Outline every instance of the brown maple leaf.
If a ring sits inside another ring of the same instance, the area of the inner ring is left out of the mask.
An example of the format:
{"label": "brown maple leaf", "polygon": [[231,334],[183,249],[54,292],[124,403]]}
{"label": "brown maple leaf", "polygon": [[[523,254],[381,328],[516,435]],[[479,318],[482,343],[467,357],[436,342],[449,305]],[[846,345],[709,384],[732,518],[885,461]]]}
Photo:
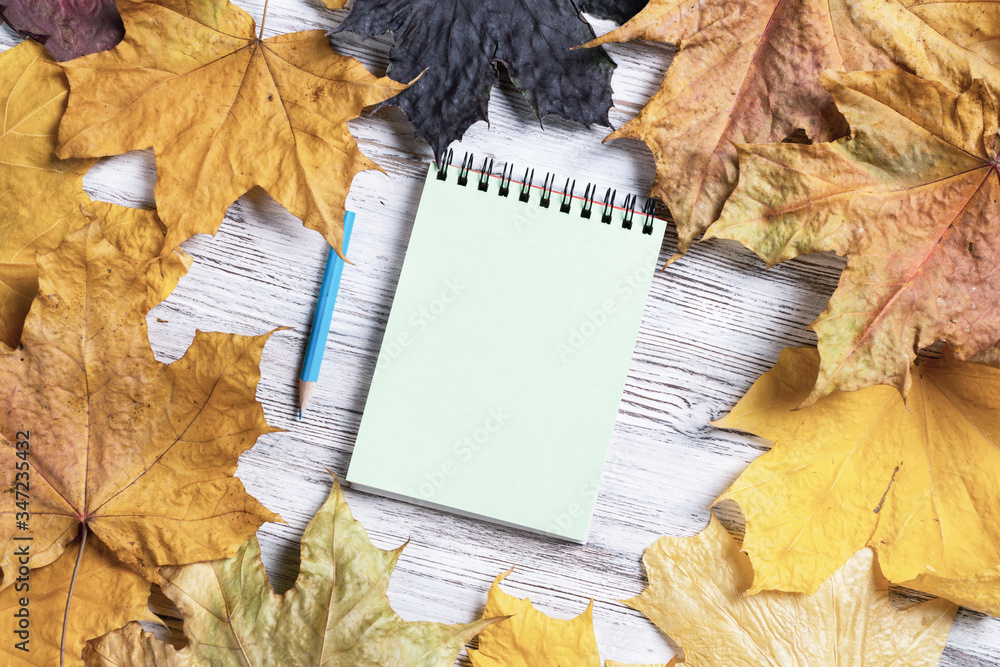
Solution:
{"label": "brown maple leaf", "polygon": [[822,367],[806,404],[835,390],[853,390],[876,384],[891,384],[907,393],[915,350],[941,340],[949,342],[959,360],[971,359],[1000,341],[1000,240],[1000,181],[996,108],[985,88],[978,83],[961,95],[898,70],[877,73],[827,74],[822,79],[851,123],[853,136],[829,144],[806,146],[785,144],[741,146],[741,181],[719,220],[705,236],[738,240],[771,265],[805,253],[831,250],[847,257],[847,266],[826,309],[812,325],[818,336]]}
{"label": "brown maple leaf", "polygon": [[890,68],[891,61],[861,37],[849,19],[842,0],[652,0],[642,12],[620,28],[586,45],[590,46],[638,39],[674,43],[679,48],[660,88],[637,117],[610,135],[607,140],[624,137],[645,141],[655,158],[657,171],[651,194],[667,203],[678,228],[680,255],[716,220],[739,178],[735,143],[777,142],[802,128],[812,140],[828,141],[847,134],[847,124],[816,77],[826,69],[866,70]]}
{"label": "brown maple leaf", "polygon": [[67,111],[60,127],[59,157],[96,157],[153,147],[157,165],[156,201],[158,213],[168,228],[166,250],[197,233],[215,233],[231,203],[254,186],[260,186],[310,228],[319,231],[340,254],[346,196],[355,174],[378,166],[361,153],[347,126],[366,106],[389,99],[407,86],[371,75],[358,61],[334,53],[323,30],[280,35],[261,41],[252,17],[226,0],[122,0],[118,3],[126,28],[125,40],[112,50],[62,64],[72,87]]}
{"label": "brown maple leaf", "polygon": [[[148,277],[153,260],[127,259],[102,238],[99,225],[94,223],[71,235],[58,249],[39,257],[39,291],[26,322],[20,350],[0,349],[0,487],[8,491],[0,496],[0,562],[4,588],[14,583],[16,536],[28,533],[32,538],[30,568],[45,566],[58,558],[83,524],[124,563],[151,578],[158,565],[198,561],[231,555],[265,521],[281,519],[248,495],[234,474],[238,457],[262,434],[272,432],[255,397],[260,356],[268,335],[252,337],[199,332],[184,357],[166,366],[153,357],[144,323],[149,308]],[[26,472],[16,465],[28,463]]]}

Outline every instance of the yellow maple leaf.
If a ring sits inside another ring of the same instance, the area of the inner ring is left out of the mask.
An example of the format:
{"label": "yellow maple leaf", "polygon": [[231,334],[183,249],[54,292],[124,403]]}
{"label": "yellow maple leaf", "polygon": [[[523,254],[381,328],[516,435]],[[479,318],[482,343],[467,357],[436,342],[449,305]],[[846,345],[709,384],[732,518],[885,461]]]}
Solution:
{"label": "yellow maple leaf", "polygon": [[[579,616],[569,620],[552,618],[535,609],[528,598],[520,599],[505,593],[499,585],[512,571],[512,569],[495,577],[489,592],[483,619],[509,616],[484,630],[479,634],[479,650],[469,650],[469,656],[474,667],[599,667],[601,663],[593,626],[593,599]],[[621,663],[607,661],[604,667],[629,667]],[[670,667],[675,663],[672,659],[668,664],[646,666],[648,667]]]}
{"label": "yellow maple leaf", "polygon": [[949,352],[939,360],[921,359],[913,369],[914,382],[907,404],[893,387],[879,386],[853,392],[836,392],[803,409],[794,410],[809,392],[818,371],[818,355],[815,349],[785,349],[775,367],[762,376],[729,415],[715,424],[756,434],[775,442],[771,451],[755,460],[720,499],[735,499],[748,519],[744,548],[754,565],[753,593],[764,589],[813,592],[859,548],[869,546],[877,551],[881,568],[890,581],[945,596],[961,604],[1000,616],[1000,488],[996,481],[1000,475],[1000,422],[995,418],[1000,404],[1000,370],[956,360]]}
{"label": "yellow maple leaf", "polygon": [[887,582],[879,571],[871,549],[860,550],[811,597],[801,593],[767,592],[747,596],[746,589],[754,575],[749,560],[738,544],[713,516],[708,527],[697,536],[685,538],[662,537],[647,550],[642,559],[650,582],[646,591],[624,603],[642,612],[683,648],[684,663],[696,667],[716,667],[732,665],[778,665],[785,667],[851,666],[880,667],[884,666],[931,667],[937,665],[958,607],[945,600],[932,600],[898,611],[890,604]]}
{"label": "yellow maple leaf", "polygon": [[193,259],[182,250],[177,249],[162,255],[166,230],[155,211],[130,208],[100,201],[90,203],[83,212],[88,220],[99,220],[104,238],[127,257],[138,260],[157,258],[149,266],[146,277],[147,306],[151,308],[167,298],[190,267]]}
{"label": "yellow maple leaf", "polygon": [[867,44],[850,21],[843,0],[652,0],[627,24],[586,45],[642,40],[674,43],[679,49],[666,73],[660,88],[636,117],[610,135],[607,140],[623,137],[645,141],[656,162],[656,177],[650,194],[667,202],[679,233],[678,253],[682,253],[718,218],[724,203],[737,184],[739,172],[735,143],[763,143],[780,141],[799,128],[815,141],[828,141],[848,133],[848,125],[816,78],[823,70],[878,70],[893,66],[883,53]]}
{"label": "yellow maple leaf", "polygon": [[4,103],[3,128],[0,137],[0,340],[13,348],[18,344],[25,315],[38,288],[34,254],[54,249],[67,234],[83,226],[87,221],[79,207],[89,201],[82,188],[82,177],[94,161],[55,159],[54,152],[58,123],[65,107],[68,87],[60,70],[41,45],[30,39],[0,55],[0,100]]}
{"label": "yellow maple leaf", "polygon": [[53,563],[84,525],[124,563],[151,578],[158,565],[190,562],[231,555],[264,521],[281,519],[249,495],[234,474],[238,458],[261,434],[272,432],[255,397],[261,353],[269,334],[253,337],[199,332],[183,357],[168,365],[154,359],[144,323],[150,306],[147,280],[156,259],[134,260],[124,256],[104,239],[96,222],[70,235],[56,250],[38,257],[40,291],[26,320],[21,349],[0,349],[0,487],[11,491],[0,495],[0,561],[4,588],[12,585],[19,568],[16,553],[17,536],[27,529],[32,536],[31,569]]}
{"label": "yellow maple leaf", "polygon": [[153,147],[157,165],[155,193],[158,212],[168,229],[165,249],[171,249],[195,233],[216,233],[230,204],[254,186],[260,186],[311,229],[319,231],[339,253],[341,248],[345,199],[355,174],[378,166],[360,152],[347,124],[366,106],[391,98],[407,85],[372,76],[358,61],[334,53],[324,31],[316,30],[258,39],[253,18],[226,0],[121,0],[118,5],[126,27],[126,38],[116,48],[62,64],[72,87],[68,107],[59,130],[59,157],[94,157]]}
{"label": "yellow maple leaf", "polygon": [[[0,97],[5,109],[3,130],[0,136],[0,341],[14,348],[19,342],[24,321],[38,288],[38,278],[35,257],[56,248],[69,235],[96,217],[101,220],[109,241],[125,254],[136,259],[160,256],[166,229],[161,228],[154,212],[127,208],[90,200],[82,186],[82,177],[95,161],[78,159],[58,160],[54,154],[59,123],[66,105],[69,87],[62,72],[42,46],[30,39],[0,54]],[[174,251],[150,268],[150,296],[155,304],[167,296],[190,265],[190,258],[182,251]]]}
{"label": "yellow maple leaf", "polygon": [[[0,632],[4,638],[0,643],[0,661],[7,667],[59,665],[62,627],[67,598],[78,553],[79,539],[52,564],[21,575],[16,585],[0,591]],[[86,642],[134,620],[160,622],[146,607],[151,587],[148,581],[122,564],[99,541],[88,541],[82,557],[73,590],[74,594],[66,635],[65,665],[83,665],[81,654]],[[14,543],[30,552],[31,540]]]}

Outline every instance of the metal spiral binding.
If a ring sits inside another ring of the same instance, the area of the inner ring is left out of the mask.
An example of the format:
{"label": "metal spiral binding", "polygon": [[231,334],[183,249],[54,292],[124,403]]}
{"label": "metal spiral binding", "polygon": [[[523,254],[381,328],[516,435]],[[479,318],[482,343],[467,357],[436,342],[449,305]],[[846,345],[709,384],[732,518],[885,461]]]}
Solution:
{"label": "metal spiral binding", "polygon": [[458,185],[465,187],[468,181],[468,175],[473,165],[474,156],[470,153],[466,153],[460,169],[457,181]]}
{"label": "metal spiral binding", "polygon": [[584,203],[581,212],[581,218],[590,219],[592,211],[597,188],[593,184],[588,184],[584,196]]}
{"label": "metal spiral binding", "polygon": [[635,212],[635,206],[637,202],[637,195],[627,195],[624,204],[625,213],[622,225],[624,229],[631,229]]}
{"label": "metal spiral binding", "polygon": [[[631,230],[638,210],[638,195],[626,195],[622,208],[624,212],[622,229]],[[617,189],[607,188],[601,209],[601,223],[611,224],[616,206]],[[570,214],[577,181],[567,178],[563,191],[559,193],[560,213]],[[581,218],[590,219],[597,199],[597,186],[588,183],[582,198]],[[641,232],[651,236],[654,230],[655,204],[654,199],[647,199],[641,210],[643,221]],[[484,158],[482,168],[478,170],[477,187],[479,191],[488,192],[490,179],[493,175],[494,158]],[[515,169],[513,163],[506,163],[499,178],[498,196],[508,197]],[[553,194],[556,176],[551,173],[546,173],[539,200],[540,207],[549,208]],[[527,168],[519,188],[519,202],[529,202],[535,174],[534,169]],[[469,174],[473,170],[474,154],[466,152],[458,172],[457,183],[462,186],[467,186]],[[446,181],[453,157],[453,151],[449,150],[443,163],[438,164],[437,180]]]}
{"label": "metal spiral binding", "polygon": [[616,190],[612,191],[610,187],[604,198],[604,206],[601,221],[606,224],[610,224],[617,194]]}
{"label": "metal spiral binding", "polygon": [[450,149],[445,156],[444,164],[438,163],[438,169],[437,180],[446,181],[449,167],[453,159],[453,150]]}
{"label": "metal spiral binding", "polygon": [[642,229],[642,234],[652,235],[654,230],[652,221],[655,213],[655,200],[649,198],[646,202],[643,208],[643,214],[646,215]]}
{"label": "metal spiral binding", "polygon": [[513,174],[513,163],[509,163],[505,165],[500,181],[500,184],[498,192],[499,196],[508,197],[510,186]]}
{"label": "metal spiral binding", "polygon": [[564,187],[560,205],[560,213],[570,213],[573,195],[576,186],[576,182],[574,179],[571,186],[569,177]]}
{"label": "metal spiral binding", "polygon": [[490,157],[487,165],[487,159],[484,159],[483,166],[480,172],[480,175],[478,183],[478,190],[485,192],[488,191],[489,178],[492,174],[494,161]]}
{"label": "metal spiral binding", "polygon": [[547,173],[541,194],[540,202],[540,206],[547,208],[549,207],[555,180],[555,176],[551,174]]}
{"label": "metal spiral binding", "polygon": [[522,181],[519,197],[520,202],[528,202],[530,197],[530,188],[532,187],[534,176],[534,169],[530,169],[530,179],[528,169],[526,169],[525,175]]}

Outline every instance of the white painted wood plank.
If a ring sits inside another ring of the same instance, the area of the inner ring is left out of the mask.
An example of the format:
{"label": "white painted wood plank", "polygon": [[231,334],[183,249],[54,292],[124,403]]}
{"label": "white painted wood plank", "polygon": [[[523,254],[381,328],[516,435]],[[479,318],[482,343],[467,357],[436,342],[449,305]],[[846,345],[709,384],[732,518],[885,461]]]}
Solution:
{"label": "white painted wood plank", "polygon": [[[565,618],[578,614],[594,596],[597,637],[603,657],[629,662],[663,662],[672,654],[666,640],[645,618],[615,601],[638,594],[645,586],[640,554],[661,535],[694,535],[708,523],[707,507],[767,445],[764,440],[712,428],[708,422],[726,413],[787,345],[811,345],[816,338],[804,329],[821,310],[836,285],[843,261],[827,255],[811,256],[764,272],[762,262],[734,243],[712,242],[695,246],[688,256],[654,278],[603,476],[588,545],[579,546],[346,489],[347,500],[377,545],[387,549],[410,539],[388,592],[395,609],[406,619],[466,622],[480,615],[492,577],[513,565],[517,567],[504,586],[512,595],[528,595],[545,612]],[[238,473],[249,491],[288,522],[263,526],[260,535],[266,565],[279,591],[291,585],[298,570],[298,541],[306,524],[329,492],[331,472],[345,475],[414,217],[429,148],[413,139],[412,128],[398,109],[390,108],[350,123],[361,149],[388,173],[368,172],[356,178],[348,205],[359,214],[349,254],[354,264],[345,271],[318,390],[303,421],[297,420],[297,378],[325,257],[324,241],[257,189],[235,202],[216,238],[198,237],[183,245],[196,262],[173,295],[147,318],[156,357],[166,362],[181,357],[197,329],[257,334],[285,324],[295,330],[276,333],[266,347],[258,393],[270,423],[286,431],[265,436],[241,458]],[[508,83],[493,92],[490,126],[478,123],[455,149],[528,166],[627,192],[647,193],[655,173],[652,158],[641,143],[625,140],[601,145],[608,128],[587,128],[552,117],[542,127]],[[620,66],[614,77],[616,128],[636,113],[658,86],[673,51],[662,45],[634,44],[608,47]],[[132,206],[152,206],[155,171],[149,151],[104,160],[84,179],[91,196]],[[1000,621],[962,610],[952,632],[942,665],[1000,665]],[[271,0],[265,35],[334,27],[347,11],[329,12],[318,0]],[[334,47],[381,74],[387,63],[389,38],[363,41],[345,34],[333,38]],[[263,0],[240,0],[236,3],[259,18]],[[18,43],[13,31],[0,27],[0,49]],[[671,256],[677,236],[669,230],[660,259]],[[600,21],[601,33],[614,24]]]}

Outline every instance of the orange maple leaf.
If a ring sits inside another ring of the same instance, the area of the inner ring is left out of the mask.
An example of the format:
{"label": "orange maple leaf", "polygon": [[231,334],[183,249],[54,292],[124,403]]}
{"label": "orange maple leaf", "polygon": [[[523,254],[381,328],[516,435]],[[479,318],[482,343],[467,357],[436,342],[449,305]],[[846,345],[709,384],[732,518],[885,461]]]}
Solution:
{"label": "orange maple leaf", "polygon": [[961,95],[896,69],[883,73],[824,74],[823,81],[851,122],[853,136],[830,144],[803,146],[786,144],[741,146],[741,181],[718,221],[706,236],[739,240],[771,265],[806,253],[831,250],[847,257],[847,266],[826,309],[810,327],[816,331],[822,361],[814,389],[805,400],[807,404],[835,390],[853,390],[877,384],[890,384],[907,393],[915,350],[941,340],[949,342],[959,359],[966,360],[986,351],[1000,339],[1000,273],[996,269],[1000,256],[1000,181],[996,108],[985,88],[978,83]]}
{"label": "orange maple leaf", "polygon": [[679,233],[678,253],[685,253],[695,239],[717,219],[739,176],[735,142],[754,143],[777,142],[801,128],[814,140],[828,141],[847,134],[847,124],[816,77],[825,69],[867,70],[891,68],[891,60],[864,40],[850,21],[843,0],[651,0],[645,9],[625,25],[586,45],[593,46],[614,42],[645,40],[673,43],[679,48],[660,88],[637,117],[610,135],[607,140],[624,137],[645,141],[655,158],[657,171],[651,194],[667,203]]}

